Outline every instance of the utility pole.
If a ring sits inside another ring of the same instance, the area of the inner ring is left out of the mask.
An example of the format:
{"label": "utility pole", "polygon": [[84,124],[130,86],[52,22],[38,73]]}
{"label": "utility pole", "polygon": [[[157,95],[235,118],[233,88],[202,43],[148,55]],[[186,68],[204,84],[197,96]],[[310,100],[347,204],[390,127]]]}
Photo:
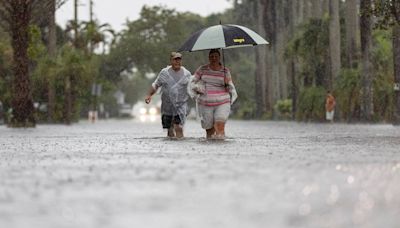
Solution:
{"label": "utility pole", "polygon": [[[91,28],[93,32],[94,27],[93,14],[93,0],[89,0],[89,14],[90,18],[89,25]],[[93,52],[94,49],[93,46],[92,38],[94,37],[89,37],[89,54],[90,56]],[[93,35],[92,33],[91,35]]]}
{"label": "utility pole", "polygon": [[93,22],[93,0],[89,0],[89,7],[90,5],[89,9],[90,11],[89,10],[90,16],[90,22]]}
{"label": "utility pole", "polygon": [[74,43],[76,44],[74,44],[77,49],[78,46],[78,6],[79,2],[78,1],[80,0],[74,0]]}
{"label": "utility pole", "polygon": [[[93,105],[92,110],[89,114],[89,118],[92,123],[95,123],[98,118],[98,112],[97,108],[98,104],[98,97],[100,96],[101,92],[101,85],[96,83],[96,75],[94,75],[92,87],[92,91],[93,101],[92,100]],[[93,30],[95,25],[93,19],[93,0],[89,0],[89,14],[90,18],[89,25]],[[94,37],[89,37],[89,56],[91,57],[93,53],[94,49],[94,47],[92,39]]]}

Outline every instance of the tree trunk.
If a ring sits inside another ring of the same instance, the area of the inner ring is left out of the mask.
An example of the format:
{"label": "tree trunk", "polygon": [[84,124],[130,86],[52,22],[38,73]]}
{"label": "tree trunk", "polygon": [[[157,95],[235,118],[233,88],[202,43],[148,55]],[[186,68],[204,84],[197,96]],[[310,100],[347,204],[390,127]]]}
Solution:
{"label": "tree trunk", "polygon": [[371,5],[371,0],[361,0],[360,10],[361,10],[360,24],[361,40],[361,45],[362,67],[361,73],[362,83],[362,96],[361,117],[363,121],[371,121],[373,114],[373,97],[372,82],[373,80],[371,71],[370,52],[372,45],[372,21],[371,16],[366,12],[369,12]]}
{"label": "tree trunk", "polygon": [[356,43],[357,35],[357,19],[358,15],[357,8],[357,0],[346,0],[346,16],[345,20],[346,28],[346,61],[345,66],[348,68],[356,68],[357,48],[357,41]]}
{"label": "tree trunk", "polygon": [[304,21],[304,0],[300,0],[296,1],[297,3],[297,15],[298,15],[297,19],[300,23]]}
{"label": "tree trunk", "polygon": [[[265,111],[265,88],[266,68],[265,63],[266,65],[266,55],[265,51],[266,51],[264,46],[257,48],[256,53],[256,67],[255,88],[256,114],[256,118],[260,118]],[[257,27],[259,34],[263,37],[265,37],[265,32],[263,24],[264,9],[265,9],[264,5],[264,1],[260,0],[261,1],[257,1],[256,7],[257,13]]]}
{"label": "tree trunk", "polygon": [[266,82],[265,91],[265,99],[264,97],[265,104],[265,112],[271,112],[272,108],[275,98],[275,92],[276,88],[273,83],[274,83],[273,77],[274,73],[274,47],[276,40],[276,32],[275,25],[274,21],[276,17],[275,6],[275,0],[264,0],[264,7],[263,22],[265,29],[266,37],[269,43],[266,48],[266,77],[265,84]]}
{"label": "tree trunk", "polygon": [[284,54],[286,46],[288,42],[288,30],[289,24],[287,12],[287,2],[291,0],[280,0],[278,6],[278,19],[277,23],[278,27],[278,37],[276,45],[277,49],[276,50],[276,55],[279,69],[278,70],[278,74],[275,76],[279,84],[279,93],[278,98],[279,100],[289,98],[289,81],[287,69],[287,63],[284,58]]}
{"label": "tree trunk", "polygon": [[[291,116],[292,120],[295,120],[297,109],[298,86],[298,79],[297,81],[298,73],[298,64],[295,58],[291,56],[288,60],[288,72],[291,83],[290,88],[290,97],[292,101],[292,110]],[[300,1],[291,1],[290,4],[290,13],[289,17],[290,19],[289,36],[293,36],[295,33],[298,25],[302,23],[299,13],[300,3]]]}
{"label": "tree trunk", "polygon": [[334,81],[335,79],[339,74],[341,67],[341,63],[340,54],[341,56],[340,41],[341,36],[340,33],[339,8],[339,0],[330,0],[329,11],[330,16],[329,25],[329,43],[330,49],[329,47],[330,55],[330,67],[331,71],[330,80],[328,80],[328,84],[331,90]]}
{"label": "tree trunk", "polygon": [[322,8],[323,1],[319,0],[312,0],[312,17],[317,18],[322,18],[323,14],[323,6]]}
{"label": "tree trunk", "polygon": [[78,37],[79,37],[78,32],[78,0],[74,0],[74,42],[75,48],[79,48],[79,44]]}
{"label": "tree trunk", "polygon": [[[394,26],[393,31],[393,50],[394,70],[394,81],[397,85],[397,88],[400,87],[400,25],[398,24]],[[394,98],[395,104],[395,111],[393,120],[393,124],[396,125],[400,125],[400,91],[398,88],[395,92],[395,100]]]}
{"label": "tree trunk", "polygon": [[311,17],[313,12],[312,11],[312,5],[311,0],[304,0],[303,11],[304,9],[304,20],[306,21]]}
{"label": "tree trunk", "polygon": [[326,14],[330,15],[329,14],[329,10],[330,0],[321,0],[322,2],[322,6],[323,16]]}
{"label": "tree trunk", "polygon": [[[48,26],[49,30],[48,39],[49,39],[48,46],[48,51],[50,58],[54,60],[56,57],[56,42],[57,38],[56,33],[56,20],[55,16],[56,8],[56,0],[50,0],[49,18],[49,22]],[[55,98],[55,93],[54,78],[51,77],[54,75],[49,75],[48,80],[47,78],[48,88],[48,122],[52,123],[54,120]]]}
{"label": "tree trunk", "polygon": [[29,74],[29,60],[27,52],[29,44],[29,24],[31,16],[31,5],[30,1],[22,0],[15,0],[11,2],[12,18],[10,26],[12,39],[11,41],[14,52],[13,54],[14,66],[13,70],[14,74],[12,95],[12,110],[13,108],[11,123],[11,127],[35,127],[35,123],[33,101],[31,92]]}

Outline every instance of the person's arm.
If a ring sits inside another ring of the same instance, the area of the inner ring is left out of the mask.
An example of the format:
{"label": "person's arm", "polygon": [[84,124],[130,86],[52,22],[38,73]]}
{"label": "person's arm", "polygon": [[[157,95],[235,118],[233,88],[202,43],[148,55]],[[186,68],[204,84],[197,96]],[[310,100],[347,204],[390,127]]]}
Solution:
{"label": "person's arm", "polygon": [[147,95],[145,99],[146,104],[149,104],[151,101],[152,96],[154,95],[157,90],[158,89],[154,88],[153,84],[149,89]]}
{"label": "person's arm", "polygon": [[203,94],[205,92],[204,89],[204,83],[203,85],[200,81],[203,73],[201,69],[202,67],[201,65],[195,72],[189,83],[189,89],[193,91],[194,94]]}
{"label": "person's arm", "polygon": [[162,86],[165,82],[164,76],[163,75],[163,71],[161,71],[154,82],[152,84],[148,91],[147,96],[146,94],[145,100],[146,104],[149,104],[151,101],[152,96],[156,93],[157,89]]}

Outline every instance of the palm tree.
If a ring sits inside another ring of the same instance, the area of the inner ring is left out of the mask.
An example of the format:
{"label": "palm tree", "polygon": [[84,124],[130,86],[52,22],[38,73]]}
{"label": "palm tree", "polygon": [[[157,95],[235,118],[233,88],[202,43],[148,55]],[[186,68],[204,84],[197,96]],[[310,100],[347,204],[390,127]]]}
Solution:
{"label": "palm tree", "polygon": [[14,52],[13,56],[14,62],[13,70],[14,74],[12,90],[12,99],[11,103],[12,109],[12,116],[10,126],[15,127],[35,127],[36,123],[34,116],[34,109],[29,76],[29,61],[27,52],[29,44],[29,26],[32,16],[34,5],[38,3],[38,0],[2,0],[0,3],[0,17],[2,20],[7,22],[7,26],[11,37],[11,42]]}
{"label": "palm tree", "polygon": [[[12,89],[12,99],[11,103],[12,109],[12,117],[10,126],[15,127],[35,127],[36,123],[34,116],[34,111],[32,95],[30,84],[29,71],[29,60],[27,51],[29,44],[29,26],[31,21],[41,17],[43,12],[53,8],[51,7],[54,0],[39,1],[41,0],[0,0],[0,21],[5,22],[0,24],[1,25],[6,27],[6,31],[9,31],[14,54],[13,53],[14,64],[13,69],[14,75]],[[58,0],[57,3],[62,4],[66,0]]]}

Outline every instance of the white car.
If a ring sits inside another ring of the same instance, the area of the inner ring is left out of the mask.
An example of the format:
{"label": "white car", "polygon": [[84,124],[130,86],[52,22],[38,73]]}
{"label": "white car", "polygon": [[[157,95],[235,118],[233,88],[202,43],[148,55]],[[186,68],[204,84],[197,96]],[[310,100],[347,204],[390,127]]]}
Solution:
{"label": "white car", "polygon": [[118,112],[119,117],[127,117],[132,118],[133,116],[133,109],[131,105],[129,104],[122,104]]}

